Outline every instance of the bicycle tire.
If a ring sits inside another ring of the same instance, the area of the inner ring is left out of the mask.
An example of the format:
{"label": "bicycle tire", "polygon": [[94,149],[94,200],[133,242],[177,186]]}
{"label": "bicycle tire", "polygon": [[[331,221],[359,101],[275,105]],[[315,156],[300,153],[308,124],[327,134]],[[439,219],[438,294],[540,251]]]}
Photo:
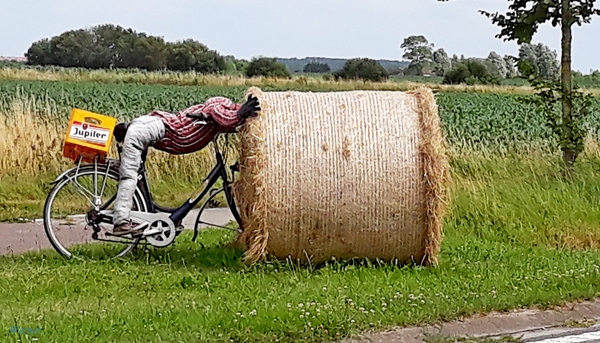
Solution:
{"label": "bicycle tire", "polygon": [[[95,166],[91,164],[70,169],[61,179],[57,181],[48,194],[45,202],[43,215],[44,228],[47,236],[54,249],[65,258],[70,259],[74,257],[73,253],[63,245],[57,237],[53,224],[52,213],[52,207],[58,193],[75,178],[82,176],[91,175],[95,173],[100,176],[105,176],[118,182],[119,178],[119,174],[117,170],[104,164]],[[140,190],[137,186],[133,198],[133,207],[140,211],[147,212],[148,206]],[[140,239],[138,238],[129,243],[118,243],[126,245],[124,249],[119,252],[115,257],[121,257],[125,255],[135,248]]]}
{"label": "bicycle tire", "polygon": [[[202,229],[215,228],[219,228],[231,230],[234,230],[220,224],[213,223],[202,220],[202,216],[203,214],[210,204],[214,203],[214,198],[222,192],[225,194],[225,200],[227,203],[227,207],[230,211],[232,215],[234,220],[238,226],[237,230],[239,233],[242,229],[242,224],[237,206],[235,200],[231,191],[230,185],[228,181],[223,181],[223,187],[215,189],[210,195],[203,203],[198,212],[194,225],[194,232],[193,241],[196,237],[196,234]],[[199,227],[201,224],[206,226],[202,228]]]}

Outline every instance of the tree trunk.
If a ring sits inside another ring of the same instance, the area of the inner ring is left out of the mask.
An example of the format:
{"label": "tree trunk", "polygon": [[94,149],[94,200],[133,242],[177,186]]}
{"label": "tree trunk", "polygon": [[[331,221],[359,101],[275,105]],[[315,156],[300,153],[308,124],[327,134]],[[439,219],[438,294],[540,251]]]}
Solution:
{"label": "tree trunk", "polygon": [[562,133],[561,138],[562,156],[568,172],[572,172],[573,166],[577,158],[579,153],[573,145],[573,124],[574,126],[572,105],[570,101],[570,97],[572,89],[571,54],[572,33],[571,29],[572,25],[572,18],[570,0],[562,0],[562,23],[561,27],[562,31],[561,46],[561,80],[563,92],[562,99]]}

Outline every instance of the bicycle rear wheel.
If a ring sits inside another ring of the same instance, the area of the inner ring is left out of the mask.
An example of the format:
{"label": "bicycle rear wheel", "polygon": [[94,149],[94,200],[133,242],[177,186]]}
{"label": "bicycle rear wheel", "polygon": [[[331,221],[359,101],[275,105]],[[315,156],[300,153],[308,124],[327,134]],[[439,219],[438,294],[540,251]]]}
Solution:
{"label": "bicycle rear wheel", "polygon": [[[204,202],[200,208],[195,221],[194,231],[199,232],[203,230],[207,230],[222,229],[231,239],[236,233],[240,233],[243,228],[239,214],[239,209],[236,204],[235,200],[231,191],[231,187],[228,182],[224,182],[224,187],[213,189],[210,195]],[[225,201],[227,205],[223,206],[219,202]]]}
{"label": "bicycle rear wheel", "polygon": [[[117,237],[105,235],[112,227],[111,222],[104,222],[94,217],[94,197],[100,200],[102,210],[112,210],[114,201],[117,191],[119,175],[117,171],[107,165],[87,165],[78,168],[74,168],[55,184],[47,197],[44,209],[44,225],[47,236],[55,250],[66,258],[81,257],[96,257],[100,258],[114,256],[121,257],[128,253],[136,246],[140,239],[117,238]],[[147,211],[147,205],[140,191],[136,189],[133,200],[132,210],[139,211]]]}

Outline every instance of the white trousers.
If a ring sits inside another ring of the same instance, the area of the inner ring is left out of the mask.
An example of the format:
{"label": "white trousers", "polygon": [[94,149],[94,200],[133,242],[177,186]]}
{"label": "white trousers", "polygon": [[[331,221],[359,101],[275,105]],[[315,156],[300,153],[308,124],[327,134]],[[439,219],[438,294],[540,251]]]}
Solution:
{"label": "white trousers", "polygon": [[132,121],[129,126],[123,144],[123,148],[119,170],[120,176],[117,195],[114,206],[113,221],[114,226],[128,222],[130,217],[130,213],[133,203],[133,197],[136,187],[138,179],[137,178],[141,162],[141,157],[143,150],[154,144],[164,136],[165,132],[165,127],[163,122],[160,118],[146,115],[137,118]]}

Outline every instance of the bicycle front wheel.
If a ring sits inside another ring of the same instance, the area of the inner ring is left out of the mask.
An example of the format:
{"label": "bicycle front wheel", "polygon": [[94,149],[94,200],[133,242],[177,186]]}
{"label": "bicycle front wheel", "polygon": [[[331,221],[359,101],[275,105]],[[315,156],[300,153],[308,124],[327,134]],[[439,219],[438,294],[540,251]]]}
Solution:
{"label": "bicycle front wheel", "polygon": [[[134,239],[120,238],[106,235],[112,228],[112,223],[103,223],[90,218],[94,208],[94,199],[100,200],[102,210],[112,210],[118,187],[119,174],[116,170],[105,165],[89,165],[78,168],[74,168],[61,179],[51,190],[46,200],[44,211],[44,225],[47,236],[55,250],[66,258],[79,257],[88,257],[99,258],[116,256],[120,257],[130,252],[139,243],[139,238]],[[147,205],[140,191],[136,189],[133,200],[132,210],[139,211],[147,211]]]}

